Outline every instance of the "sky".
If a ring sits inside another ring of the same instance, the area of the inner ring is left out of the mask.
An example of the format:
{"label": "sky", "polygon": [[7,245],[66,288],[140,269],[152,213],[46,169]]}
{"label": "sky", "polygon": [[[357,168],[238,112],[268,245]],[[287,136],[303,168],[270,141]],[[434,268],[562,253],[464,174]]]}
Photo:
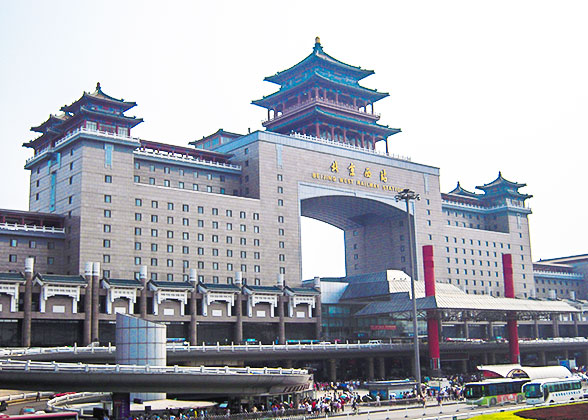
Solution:
{"label": "sky", "polygon": [[[0,141],[5,149],[0,155],[1,188],[0,208],[28,209],[28,173],[22,165],[33,152],[20,146],[37,136],[28,130],[100,83],[105,93],[137,102],[138,106],[127,113],[146,120],[133,130],[133,135],[149,140],[182,145],[220,129],[241,133],[260,129],[267,111],[249,103],[276,90],[276,86],[262,79],[291,66],[312,52],[315,37],[319,35],[325,52],[347,63],[376,71],[361,84],[391,94],[375,105],[375,112],[383,114],[380,123],[403,130],[390,138],[390,151],[440,168],[442,192],[451,191],[458,181],[469,191],[496,178],[499,169],[507,179],[528,184],[522,191],[529,194],[532,254],[534,260],[587,253],[586,186],[588,91],[588,56],[586,52],[588,1],[345,1],[102,1],[0,1]],[[303,227],[303,277],[344,274],[343,236],[338,230],[305,220]]]}

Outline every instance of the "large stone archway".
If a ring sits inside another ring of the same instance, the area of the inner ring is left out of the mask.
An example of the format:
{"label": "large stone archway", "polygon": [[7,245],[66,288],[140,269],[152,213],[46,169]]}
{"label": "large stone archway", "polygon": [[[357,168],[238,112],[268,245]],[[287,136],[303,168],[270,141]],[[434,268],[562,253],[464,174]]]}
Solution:
{"label": "large stone archway", "polygon": [[403,202],[396,202],[393,197],[384,197],[373,194],[365,193],[301,183],[299,187],[300,207],[300,215],[321,221],[336,227],[344,231],[346,275],[353,275],[384,271],[388,269],[396,269],[410,272],[410,255],[405,205]]}

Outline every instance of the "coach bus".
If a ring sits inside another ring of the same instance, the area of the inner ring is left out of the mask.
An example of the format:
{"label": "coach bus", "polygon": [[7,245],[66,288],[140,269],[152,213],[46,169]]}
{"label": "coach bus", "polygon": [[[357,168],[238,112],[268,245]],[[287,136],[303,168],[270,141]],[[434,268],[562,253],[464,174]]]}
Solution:
{"label": "coach bus", "polygon": [[492,379],[480,382],[466,383],[464,392],[467,404],[493,406],[499,404],[503,404],[507,402],[516,403],[521,403],[525,398],[521,389],[523,385],[529,381],[529,379],[516,379],[505,378],[501,379]]}
{"label": "coach bus", "polygon": [[532,405],[544,403],[565,402],[582,399],[582,384],[580,379],[573,378],[561,379],[553,378],[547,379],[536,380],[526,383],[523,387],[523,391],[525,395],[527,403]]}
{"label": "coach bus", "polygon": [[78,412],[56,412],[52,413],[38,412],[36,413],[27,414],[19,415],[0,415],[0,420],[78,420]]}

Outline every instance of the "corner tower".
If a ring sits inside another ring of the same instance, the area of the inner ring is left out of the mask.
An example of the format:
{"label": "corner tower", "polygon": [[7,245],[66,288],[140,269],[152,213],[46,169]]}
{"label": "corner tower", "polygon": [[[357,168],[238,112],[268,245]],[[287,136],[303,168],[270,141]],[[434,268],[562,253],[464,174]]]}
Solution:
{"label": "corner tower", "polygon": [[[333,58],[324,52],[319,38],[317,36],[312,54],[290,68],[263,79],[281,86],[277,92],[251,103],[268,109],[268,119],[262,123],[266,130],[283,134],[297,133],[347,144],[362,148],[373,150],[377,142],[386,141],[388,137],[402,130],[378,124],[380,116],[374,113],[373,104],[389,94],[359,86],[359,81],[375,72],[349,65]],[[386,142],[386,153],[388,149]]]}

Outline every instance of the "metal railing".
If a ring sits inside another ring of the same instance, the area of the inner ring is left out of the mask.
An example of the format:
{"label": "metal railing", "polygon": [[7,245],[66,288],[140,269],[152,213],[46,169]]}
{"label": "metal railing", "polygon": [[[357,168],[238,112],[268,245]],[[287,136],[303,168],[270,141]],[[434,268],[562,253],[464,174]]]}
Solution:
{"label": "metal railing", "polygon": [[177,153],[173,153],[164,151],[160,151],[153,149],[142,147],[135,150],[133,154],[154,157],[178,161],[183,162],[194,163],[209,166],[220,168],[226,168],[236,170],[241,170],[241,166],[225,163],[208,161],[191,156]]}
{"label": "metal railing", "polygon": [[72,363],[42,362],[38,362],[29,360],[24,361],[7,359],[5,360],[0,360],[0,371],[45,372],[80,373],[115,373],[150,374],[215,375],[307,375],[308,371],[304,369],[285,368],[260,368],[240,367],[234,368],[226,366],[224,367],[212,367],[202,366],[198,367],[170,366],[126,365],[117,364],[113,365]]}
{"label": "metal railing", "polygon": [[12,223],[8,223],[0,223],[0,229],[4,229],[8,230],[19,231],[39,232],[48,233],[65,233],[65,228],[60,228],[43,226],[31,225]]}
{"label": "metal railing", "polygon": [[390,157],[399,160],[410,162],[412,161],[410,157],[382,152],[380,151],[366,148],[349,144],[336,141],[313,136],[303,134],[299,133],[291,133],[290,136],[319,143],[335,146],[357,151],[365,152],[386,157]]}

